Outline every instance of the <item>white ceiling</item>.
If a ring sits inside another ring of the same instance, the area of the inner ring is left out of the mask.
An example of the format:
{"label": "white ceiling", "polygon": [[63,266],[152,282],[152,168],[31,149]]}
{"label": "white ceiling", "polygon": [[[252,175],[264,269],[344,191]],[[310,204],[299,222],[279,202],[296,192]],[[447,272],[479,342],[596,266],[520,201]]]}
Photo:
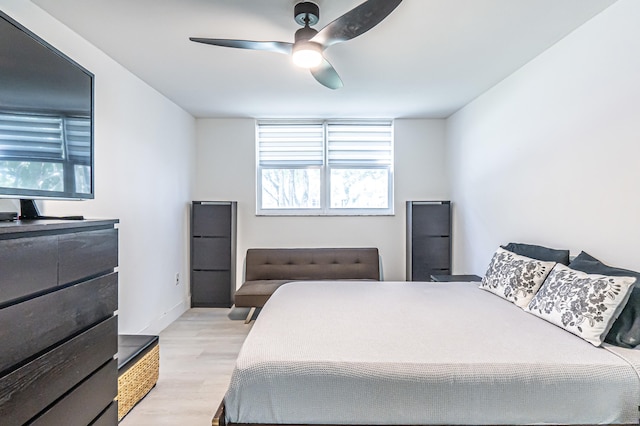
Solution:
{"label": "white ceiling", "polygon": [[[341,76],[345,87],[335,91],[323,87],[305,70],[296,68],[287,56],[269,52],[225,48],[189,42],[188,37],[197,37],[292,41],[298,26],[293,19],[294,0],[31,0],[196,117],[434,117],[447,117],[542,52],[616,0],[406,0],[379,25],[358,38],[327,48],[325,55]],[[320,7],[319,29],[359,4],[362,0],[315,0]]]}

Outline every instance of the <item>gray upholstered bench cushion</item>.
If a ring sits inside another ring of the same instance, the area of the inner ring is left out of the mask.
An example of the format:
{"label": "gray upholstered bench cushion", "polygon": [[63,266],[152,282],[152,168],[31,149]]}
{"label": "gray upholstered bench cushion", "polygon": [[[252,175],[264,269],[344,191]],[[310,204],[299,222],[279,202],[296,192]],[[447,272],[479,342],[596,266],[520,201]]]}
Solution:
{"label": "gray upholstered bench cushion", "polygon": [[236,307],[262,307],[277,288],[286,282],[312,280],[380,280],[380,274],[378,248],[294,248],[290,249],[247,249],[245,281],[235,294],[234,300]]}
{"label": "gray upholstered bench cushion", "polygon": [[262,307],[277,288],[292,280],[255,280],[251,281],[245,281],[241,287],[236,292],[234,298],[235,305],[239,307]]}

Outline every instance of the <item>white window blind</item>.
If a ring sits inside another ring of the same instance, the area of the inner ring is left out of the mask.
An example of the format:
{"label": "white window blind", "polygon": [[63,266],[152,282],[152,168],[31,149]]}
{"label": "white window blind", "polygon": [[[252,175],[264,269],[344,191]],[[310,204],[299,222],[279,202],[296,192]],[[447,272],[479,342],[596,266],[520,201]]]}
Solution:
{"label": "white window blind", "polygon": [[393,157],[393,139],[391,122],[355,123],[335,123],[329,122],[327,126],[328,156],[328,165],[388,166],[392,165]]}
{"label": "white window blind", "polygon": [[285,124],[271,123],[260,123],[258,127],[258,151],[259,165],[271,167],[322,166],[324,153],[324,129],[322,123]]}
{"label": "white window blind", "polygon": [[91,140],[91,123],[89,118],[0,113],[0,158],[5,160],[38,159],[45,161],[60,161],[67,159],[75,163],[89,164],[90,160]]}
{"label": "white window blind", "polygon": [[22,113],[0,113],[0,185],[4,188],[83,193],[81,194],[91,194],[91,122],[89,117],[74,117],[55,115],[45,115]]}
{"label": "white window blind", "polygon": [[68,151],[68,156],[71,161],[78,163],[89,165],[91,157],[91,123],[89,118],[73,117],[65,118],[65,138]]}
{"label": "white window blind", "polygon": [[23,158],[38,158],[44,160],[62,160],[65,156],[63,140],[63,123],[60,117],[39,116],[35,115],[7,114],[3,113],[0,116],[0,158],[7,160],[19,160]]}

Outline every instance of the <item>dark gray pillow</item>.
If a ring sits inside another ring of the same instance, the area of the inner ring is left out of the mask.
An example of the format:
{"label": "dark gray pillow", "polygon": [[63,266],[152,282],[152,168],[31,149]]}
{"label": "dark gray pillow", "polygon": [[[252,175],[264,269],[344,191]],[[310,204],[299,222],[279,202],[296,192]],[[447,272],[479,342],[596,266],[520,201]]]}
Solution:
{"label": "dark gray pillow", "polygon": [[609,266],[583,251],[569,264],[570,268],[591,274],[597,274],[613,276],[628,276],[636,278],[635,286],[629,298],[627,303],[605,338],[605,342],[618,346],[628,348],[633,348],[640,343],[640,273],[624,269]]}
{"label": "dark gray pillow", "polygon": [[501,247],[504,249],[520,255],[543,261],[552,261],[566,265],[569,265],[569,250],[562,250],[549,248],[541,246],[519,243],[510,242],[510,243]]}

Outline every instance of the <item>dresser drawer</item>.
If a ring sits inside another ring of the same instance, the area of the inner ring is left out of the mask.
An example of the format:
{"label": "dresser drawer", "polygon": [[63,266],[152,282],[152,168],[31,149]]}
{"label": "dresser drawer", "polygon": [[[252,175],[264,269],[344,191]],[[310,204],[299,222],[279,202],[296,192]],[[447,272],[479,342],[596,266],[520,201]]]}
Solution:
{"label": "dresser drawer", "polygon": [[57,286],[57,269],[58,255],[57,251],[58,237],[53,235],[48,237],[38,237],[0,240],[0,298],[0,304],[51,288]]}
{"label": "dresser drawer", "polygon": [[118,406],[116,400],[110,404],[108,408],[99,415],[91,425],[92,426],[112,426],[118,424]]}
{"label": "dresser drawer", "polygon": [[0,378],[0,418],[5,426],[20,426],[31,419],[107,362],[117,353],[117,317],[111,317],[63,344],[44,354],[5,376]]}
{"label": "dresser drawer", "polygon": [[117,360],[113,359],[102,367],[30,424],[30,426],[86,426],[94,420],[95,414],[100,412],[110,405],[117,394],[117,381],[118,373]]}
{"label": "dresser drawer", "polygon": [[118,229],[108,229],[62,235],[59,238],[59,276],[58,281],[60,285],[77,281],[103,273],[111,271],[118,265]]}
{"label": "dresser drawer", "polygon": [[0,356],[0,371],[6,371],[17,363],[38,353],[106,318],[110,317],[117,308],[118,298],[117,272],[105,276],[84,282],[32,299],[0,309]]}

